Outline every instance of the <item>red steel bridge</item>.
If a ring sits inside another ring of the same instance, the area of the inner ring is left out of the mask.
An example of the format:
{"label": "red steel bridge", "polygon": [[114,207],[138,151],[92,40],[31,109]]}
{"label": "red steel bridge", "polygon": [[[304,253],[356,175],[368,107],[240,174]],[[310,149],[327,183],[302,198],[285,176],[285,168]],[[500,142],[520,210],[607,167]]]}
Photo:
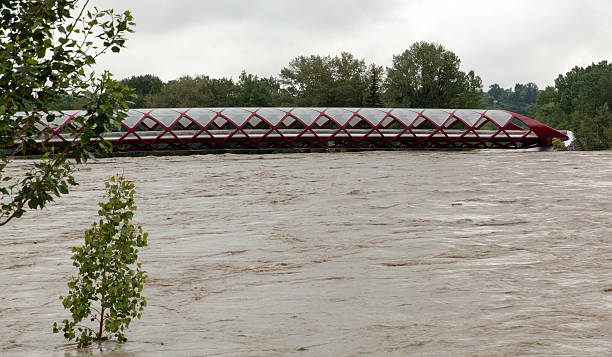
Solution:
{"label": "red steel bridge", "polygon": [[[568,140],[567,135],[525,116],[502,110],[452,109],[366,108],[263,108],[212,108],[130,109],[120,131],[105,133],[100,139],[113,143],[115,152],[243,150],[310,149],[345,148],[350,149],[430,148],[528,148],[551,145],[553,139]],[[40,129],[46,133],[38,143],[48,147],[72,140],[70,133],[73,128],[70,120],[79,115],[79,111],[64,111],[64,115],[51,122],[40,121]]]}

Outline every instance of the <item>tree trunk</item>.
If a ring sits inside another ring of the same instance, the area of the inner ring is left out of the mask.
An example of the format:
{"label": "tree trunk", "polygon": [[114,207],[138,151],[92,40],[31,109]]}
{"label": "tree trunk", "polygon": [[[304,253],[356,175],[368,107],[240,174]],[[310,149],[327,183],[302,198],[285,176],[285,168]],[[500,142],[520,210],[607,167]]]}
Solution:
{"label": "tree trunk", "polygon": [[[98,335],[98,341],[99,345],[100,345],[102,341],[102,337],[104,322],[104,309],[102,306],[100,316],[99,332]],[[102,301],[104,298],[104,294],[102,294]]]}

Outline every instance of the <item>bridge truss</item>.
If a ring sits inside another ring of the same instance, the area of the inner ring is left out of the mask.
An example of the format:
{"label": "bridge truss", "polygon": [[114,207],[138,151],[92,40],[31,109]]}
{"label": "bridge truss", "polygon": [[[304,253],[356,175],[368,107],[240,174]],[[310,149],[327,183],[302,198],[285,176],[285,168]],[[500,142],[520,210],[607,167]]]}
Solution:
{"label": "bridge truss", "polygon": [[[566,135],[528,117],[502,110],[457,109],[361,108],[267,108],[214,108],[130,109],[119,131],[106,133],[99,138],[111,142],[116,152],[170,151],[251,150],[344,148],[351,149],[427,148],[527,148],[551,145],[553,139],[568,140]],[[75,128],[72,120],[81,113],[77,111],[65,111],[64,115],[51,122],[41,120],[39,124],[42,134],[39,145],[52,146],[73,140],[69,133]]]}

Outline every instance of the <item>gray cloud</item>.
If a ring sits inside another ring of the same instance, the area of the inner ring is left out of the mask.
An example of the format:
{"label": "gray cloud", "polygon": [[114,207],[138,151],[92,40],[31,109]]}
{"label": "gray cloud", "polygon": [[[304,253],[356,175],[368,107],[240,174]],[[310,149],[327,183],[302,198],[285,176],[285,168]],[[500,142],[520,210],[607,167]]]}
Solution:
{"label": "gray cloud", "polygon": [[170,1],[155,1],[149,2],[140,0],[127,2],[115,0],[100,2],[100,6],[118,9],[129,9],[136,18],[138,31],[149,33],[160,33],[177,32],[184,28],[196,27],[200,28],[213,27],[219,23],[228,28],[245,24],[252,26],[264,26],[271,30],[291,28],[300,28],[310,31],[322,31],[343,29],[365,24],[381,15],[386,14],[390,7],[395,7],[402,3],[400,0],[373,1],[369,0],[317,0],[301,1],[279,0],[262,0],[258,1],[246,0],[203,1],[192,0]]}
{"label": "gray cloud", "polygon": [[138,25],[128,44],[128,48],[119,55],[108,55],[99,64],[122,77],[134,74],[153,73],[167,80],[186,74],[207,74],[213,76],[235,77],[243,70],[263,76],[276,75],[294,56],[311,54],[332,55],[348,50],[358,57],[387,66],[391,65],[392,55],[401,53],[413,43],[421,40],[439,42],[462,58],[463,70],[472,69],[483,78],[485,87],[494,82],[506,87],[533,81],[541,87],[552,84],[558,74],[567,72],[575,65],[585,65],[612,57],[612,32],[607,18],[612,12],[612,2],[594,0],[578,1],[529,0],[499,1],[469,0],[460,1],[442,0],[385,1],[351,0],[295,0],[155,1],[133,0],[129,2],[114,0],[98,1],[98,7],[112,7],[119,10],[130,7]]}

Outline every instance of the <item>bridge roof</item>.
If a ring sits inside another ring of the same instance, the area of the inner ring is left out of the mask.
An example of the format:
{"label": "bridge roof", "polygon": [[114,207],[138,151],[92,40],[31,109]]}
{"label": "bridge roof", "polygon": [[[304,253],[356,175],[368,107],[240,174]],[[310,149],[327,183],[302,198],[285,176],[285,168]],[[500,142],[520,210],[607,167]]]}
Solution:
{"label": "bridge roof", "polygon": [[[239,147],[251,148],[272,147],[292,147],[297,143],[321,147],[332,145],[355,148],[400,147],[520,147],[542,145],[551,145],[553,138],[568,140],[567,136],[526,116],[502,110],[471,109],[387,108],[346,108],[274,107],[241,108],[229,107],[225,108],[166,108],[130,109],[122,122],[122,132],[110,133],[104,138],[115,144],[126,144],[152,148],[154,144],[186,148],[193,143],[205,143],[211,147],[223,149],[238,143]],[[64,127],[75,117],[79,115],[80,111],[63,111],[64,115],[51,122],[42,119],[40,123],[41,129],[54,131],[44,143],[66,140]]]}
{"label": "bridge roof", "polygon": [[[274,127],[284,120],[299,119],[304,125],[311,125],[321,117],[331,119],[340,126],[344,126],[352,119],[356,117],[366,119],[372,126],[378,126],[386,118],[393,118],[408,126],[415,124],[420,119],[426,119],[440,126],[456,119],[460,120],[470,127],[485,120],[489,120],[501,127],[506,126],[513,118],[513,113],[502,110],[470,109],[426,109],[404,108],[341,108],[289,107],[235,108],[166,108],[130,109],[127,116],[122,123],[128,127],[136,127],[144,117],[148,117],[160,124],[169,128],[183,117],[187,117],[205,127],[218,118],[227,119],[237,126],[241,126],[251,118],[256,117],[264,120]],[[59,127],[80,111],[64,111],[65,115],[48,124],[52,127]]]}

